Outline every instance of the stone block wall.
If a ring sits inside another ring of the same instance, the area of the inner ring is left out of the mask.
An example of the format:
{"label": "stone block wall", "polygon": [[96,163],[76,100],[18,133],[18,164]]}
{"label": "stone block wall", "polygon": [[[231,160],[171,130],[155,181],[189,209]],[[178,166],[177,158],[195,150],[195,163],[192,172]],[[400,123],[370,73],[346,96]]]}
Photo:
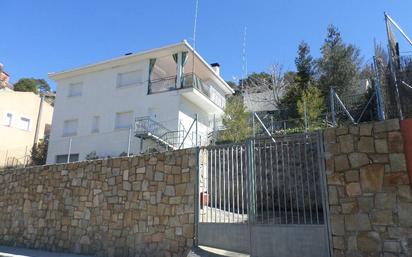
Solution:
{"label": "stone block wall", "polygon": [[184,150],[145,156],[102,160],[19,169],[0,173],[0,244],[75,253],[92,254],[99,256],[144,256],[179,257],[193,245],[195,221],[196,149]]}
{"label": "stone block wall", "polygon": [[403,140],[398,120],[388,120],[388,121],[364,124],[358,126],[327,129],[324,133],[326,168],[331,225],[333,252],[334,257],[344,256],[348,257],[367,256],[375,257],[412,256],[412,197],[406,165],[405,158]]}

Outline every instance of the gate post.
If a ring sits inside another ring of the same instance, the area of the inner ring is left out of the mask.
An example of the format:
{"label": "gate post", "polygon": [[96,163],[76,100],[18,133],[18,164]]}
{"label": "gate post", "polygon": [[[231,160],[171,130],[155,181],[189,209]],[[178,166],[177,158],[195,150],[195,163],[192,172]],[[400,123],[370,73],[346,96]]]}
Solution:
{"label": "gate post", "polygon": [[198,246],[198,237],[199,235],[198,230],[200,215],[200,189],[199,191],[200,183],[200,172],[201,170],[199,166],[200,166],[200,147],[196,147],[195,153],[196,163],[196,167],[194,189],[195,194],[194,201],[194,206],[195,212],[194,219],[195,217],[194,224],[194,236],[195,234],[194,241],[194,246]]}
{"label": "gate post", "polygon": [[324,223],[327,229],[327,239],[329,251],[329,256],[333,256],[332,240],[332,236],[330,220],[329,215],[329,201],[327,183],[325,164],[324,144],[323,137],[323,132],[318,130],[316,142],[317,146],[317,152],[319,169],[319,177],[321,193],[321,197],[323,208],[323,215]]}
{"label": "gate post", "polygon": [[249,197],[248,202],[248,223],[253,225],[256,221],[256,186],[255,181],[254,160],[254,148],[255,140],[253,139],[249,139],[246,141],[247,157],[247,174],[248,186],[247,188]]}

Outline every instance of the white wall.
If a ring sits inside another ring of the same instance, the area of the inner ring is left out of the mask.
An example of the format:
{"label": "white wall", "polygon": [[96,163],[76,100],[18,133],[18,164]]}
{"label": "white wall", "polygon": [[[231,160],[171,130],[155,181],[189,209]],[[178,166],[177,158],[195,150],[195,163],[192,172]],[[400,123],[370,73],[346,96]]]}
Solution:
{"label": "white wall", "polygon": [[[177,130],[179,99],[178,91],[174,91],[151,95],[147,95],[147,73],[148,61],[143,62],[91,73],[57,81],[57,93],[55,105],[55,112],[51,134],[47,163],[53,163],[57,155],[68,154],[69,137],[63,137],[63,125],[65,120],[78,119],[78,126],[77,135],[72,137],[72,154],[79,153],[81,161],[89,152],[96,151],[98,156],[117,156],[121,153],[127,151],[127,145],[129,130],[115,129],[115,117],[117,112],[133,111],[133,117],[148,116],[149,112],[148,108],[152,107],[152,114],[160,121],[168,120],[167,124],[171,130]],[[122,88],[117,88],[117,74],[137,69],[141,69],[143,73],[142,83]],[[82,96],[68,97],[70,83],[83,83]],[[92,120],[95,115],[100,116],[100,133],[92,133]],[[132,135],[131,153],[139,153],[140,141]]]}
{"label": "white wall", "polygon": [[[198,134],[201,135],[201,139],[202,143],[206,142],[208,134],[211,130],[208,125],[209,125],[209,119],[210,119],[209,115],[198,106],[189,101],[186,98],[182,97],[180,99],[179,118],[179,122],[180,126],[184,126],[187,132],[194,120],[196,113],[198,116]],[[191,147],[194,142],[195,138],[194,134],[191,133],[195,131],[195,125],[191,129],[190,135],[192,135],[192,140],[189,138],[187,138],[184,144],[185,147]]]}

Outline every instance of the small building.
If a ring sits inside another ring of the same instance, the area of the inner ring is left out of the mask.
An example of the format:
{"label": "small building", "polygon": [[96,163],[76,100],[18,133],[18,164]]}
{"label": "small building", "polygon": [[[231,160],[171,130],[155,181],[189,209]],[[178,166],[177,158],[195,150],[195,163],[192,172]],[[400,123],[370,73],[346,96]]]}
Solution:
{"label": "small building", "polygon": [[9,80],[10,78],[9,74],[4,70],[4,68],[3,64],[0,63],[0,90],[12,90],[13,87]]}
{"label": "small building", "polygon": [[0,116],[1,120],[0,131],[0,167],[22,165],[27,164],[30,160],[30,155],[33,144],[38,143],[49,132],[51,125],[53,113],[53,107],[41,97],[31,92],[16,92],[7,87],[0,89]]}
{"label": "small building", "polygon": [[235,92],[220,76],[218,64],[210,65],[185,41],[183,42],[139,53],[129,54],[113,59],[49,75],[57,84],[57,90],[53,123],[49,145],[47,163],[56,163],[130,154],[135,155],[150,151],[158,151],[170,148],[175,149],[207,144],[213,127],[213,120],[222,116],[226,101],[226,96]]}

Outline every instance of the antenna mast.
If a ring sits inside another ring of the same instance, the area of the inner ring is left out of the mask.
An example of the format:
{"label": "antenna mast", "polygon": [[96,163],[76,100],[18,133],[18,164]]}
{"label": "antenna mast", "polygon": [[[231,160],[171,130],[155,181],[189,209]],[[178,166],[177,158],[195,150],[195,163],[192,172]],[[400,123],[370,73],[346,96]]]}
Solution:
{"label": "antenna mast", "polygon": [[196,40],[197,24],[198,14],[199,4],[199,0],[196,0],[195,11],[194,23],[193,36],[193,49],[196,49]]}
{"label": "antenna mast", "polygon": [[244,27],[243,39],[243,43],[242,58],[242,64],[243,78],[241,84],[243,90],[243,82],[247,77],[248,70],[247,63],[246,43],[247,41],[247,26]]}
{"label": "antenna mast", "polygon": [[195,86],[195,56],[196,42],[197,24],[198,14],[199,4],[199,0],[196,0],[195,5],[195,15],[194,19],[193,36],[193,42],[192,65],[192,82]]}

